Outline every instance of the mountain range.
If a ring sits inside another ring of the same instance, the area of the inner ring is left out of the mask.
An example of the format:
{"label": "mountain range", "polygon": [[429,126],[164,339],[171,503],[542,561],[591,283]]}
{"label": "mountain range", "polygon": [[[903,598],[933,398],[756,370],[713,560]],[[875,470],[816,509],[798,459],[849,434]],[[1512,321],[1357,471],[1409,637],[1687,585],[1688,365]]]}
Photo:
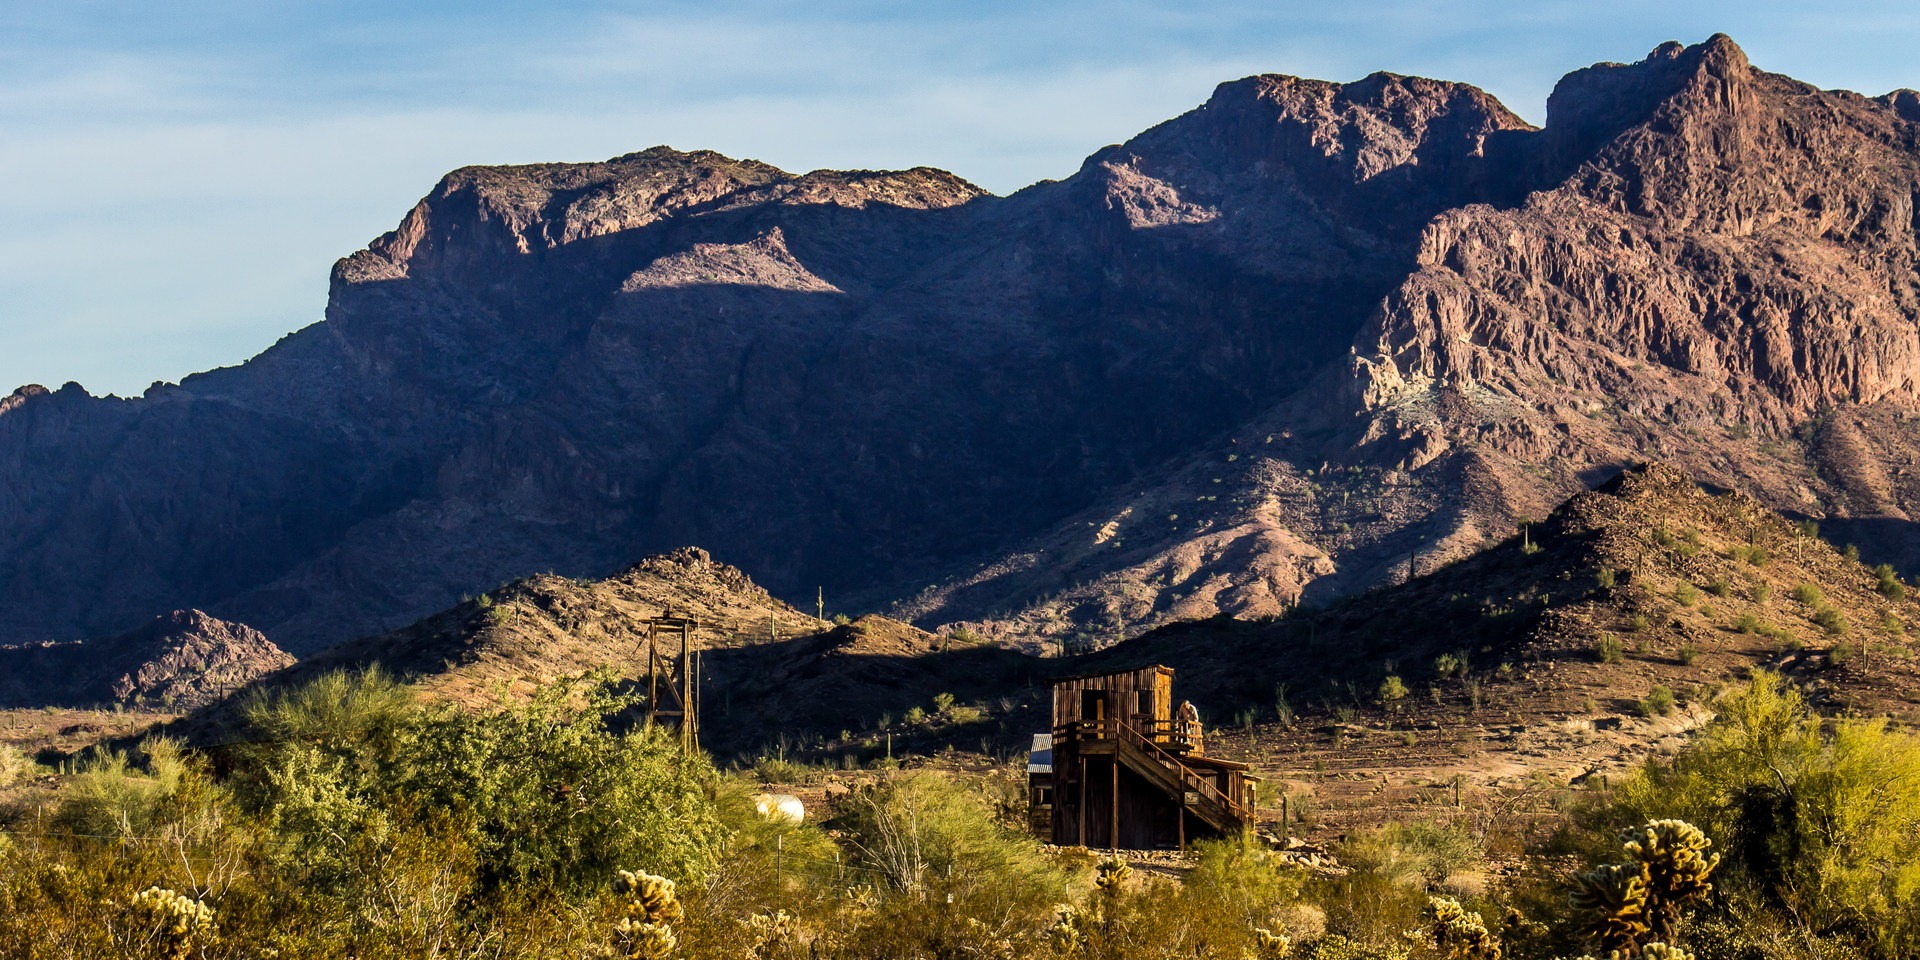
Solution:
{"label": "mountain range", "polygon": [[790,173],[753,161],[659,147],[600,163],[464,168],[447,175],[392,231],[334,265],[326,317],[244,363],[122,398],[28,386],[0,401],[0,645],[120,635],[175,609],[248,625],[295,657],[400,628],[518,577],[607,577],[643,557],[696,543],[801,606],[880,611],[924,627],[956,623],[1008,644],[1079,649],[1216,613],[1259,619],[1462,559],[1629,465],[1654,458],[1857,544],[1868,561],[1919,567],[1920,437],[1920,94],[1828,91],[1756,69],[1727,37],[1569,73],[1555,88],[1540,129],[1468,85],[1379,73],[1347,85],[1267,74],[1221,85],[1203,106],[1089,157],[1075,175],[999,198],[938,169]]}

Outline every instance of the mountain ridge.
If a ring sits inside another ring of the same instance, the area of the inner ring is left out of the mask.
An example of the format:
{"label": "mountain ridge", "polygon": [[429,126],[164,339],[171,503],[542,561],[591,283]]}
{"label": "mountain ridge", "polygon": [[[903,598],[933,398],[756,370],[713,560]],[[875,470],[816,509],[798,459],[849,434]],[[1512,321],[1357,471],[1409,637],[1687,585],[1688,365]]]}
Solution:
{"label": "mountain ridge", "polygon": [[1873,557],[1920,564],[1902,524],[1920,498],[1911,470],[1918,342],[1912,277],[1916,139],[1909,99],[1826,92],[1752,68],[1733,41],[1719,37],[1569,74],[1536,129],[1472,86],[1378,73],[1347,85],[1267,75],[1222,84],[1204,106],[1091,155],[1074,176],[997,198],[943,171],[786,173],[756,162],[655,148],[601,163],[454,170],[395,229],[335,266],[327,316],[251,361],[117,402],[81,391],[18,392],[0,417],[0,608],[8,640],[101,635],[157,609],[191,605],[258,626],[297,654],[398,627],[471,592],[538,570],[596,576],[680,543],[702,543],[789,596],[824,587],[840,606],[883,608],[926,625],[961,620],[1012,642],[1095,644],[1218,611],[1260,617],[1470,552],[1629,462],[1660,456],[1787,510],[1833,517]]}

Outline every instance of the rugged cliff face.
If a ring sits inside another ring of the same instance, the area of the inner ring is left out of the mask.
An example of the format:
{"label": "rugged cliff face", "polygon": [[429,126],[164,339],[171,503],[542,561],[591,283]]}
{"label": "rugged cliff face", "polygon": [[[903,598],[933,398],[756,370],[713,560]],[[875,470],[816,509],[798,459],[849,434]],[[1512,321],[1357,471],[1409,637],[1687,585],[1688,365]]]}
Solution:
{"label": "rugged cliff face", "polygon": [[786,173],[763,164],[659,148],[601,163],[456,170],[388,234],[336,265],[327,317],[244,365],[158,386],[136,401],[27,389],[0,404],[0,640],[101,636],[186,604],[255,625],[296,653],[392,627],[528,572],[604,575],[648,553],[699,542],[791,599],[824,587],[836,609],[885,604],[925,622],[964,619],[1036,642],[1103,640],[1171,617],[1274,613],[1306,592],[1347,590],[1474,547],[1622,463],[1657,454],[1791,510],[1849,516],[1868,545],[1894,543],[1914,500],[1915,215],[1920,149],[1911,92],[1870,100],[1755,71],[1726,38],[1569,75],[1536,131],[1474,87],[1380,74],[1346,85],[1267,75],[1222,85],[1203,107],[1091,156],[1075,176],[998,199],[942,171]]}

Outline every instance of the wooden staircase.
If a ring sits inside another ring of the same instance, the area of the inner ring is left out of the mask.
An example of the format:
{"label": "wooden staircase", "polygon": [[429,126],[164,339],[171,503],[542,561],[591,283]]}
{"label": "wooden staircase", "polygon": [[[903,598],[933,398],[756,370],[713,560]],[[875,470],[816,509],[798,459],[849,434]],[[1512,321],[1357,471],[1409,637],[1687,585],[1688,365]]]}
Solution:
{"label": "wooden staircase", "polygon": [[1111,724],[1108,730],[1118,729],[1114,753],[1116,760],[1172,797],[1188,812],[1225,834],[1235,834],[1253,822],[1253,813],[1248,807],[1223,792],[1209,779],[1195,772],[1175,753],[1148,738],[1128,724]]}

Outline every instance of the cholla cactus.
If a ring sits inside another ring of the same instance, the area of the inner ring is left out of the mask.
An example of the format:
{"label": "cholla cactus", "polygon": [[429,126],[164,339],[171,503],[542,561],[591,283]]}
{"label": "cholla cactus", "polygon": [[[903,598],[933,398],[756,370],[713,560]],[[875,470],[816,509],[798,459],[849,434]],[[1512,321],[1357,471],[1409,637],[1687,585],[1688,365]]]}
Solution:
{"label": "cholla cactus", "polygon": [[1501,960],[1503,951],[1499,942],[1487,928],[1480,913],[1466,911],[1457,900],[1451,897],[1430,897],[1426,911],[1432,922],[1430,933],[1434,944],[1441,949],[1450,960]]}
{"label": "cholla cactus", "polygon": [[772,914],[754,914],[741,921],[748,944],[749,956],[756,958],[763,958],[790,955],[800,943],[800,932],[798,920],[783,910],[779,910]]}
{"label": "cholla cactus", "polygon": [[1243,960],[1283,960],[1291,954],[1292,941],[1286,934],[1265,928],[1254,928],[1253,933],[1253,944],[1242,952]]}
{"label": "cholla cactus", "polygon": [[216,933],[214,912],[205,904],[169,889],[153,886],[133,896],[130,903],[135,913],[154,925],[156,937],[167,960],[185,960],[193,954],[196,945],[204,946]]}
{"label": "cholla cactus", "polygon": [[677,946],[677,939],[669,925],[684,918],[684,912],[677,900],[673,880],[647,873],[619,870],[614,881],[614,890],[625,898],[622,918],[613,928],[615,946],[619,956],[632,960],[666,960]]}
{"label": "cholla cactus", "polygon": [[1651,933],[1664,937],[1672,933],[1680,918],[1680,912],[1685,902],[1713,890],[1708,878],[1721,860],[1718,854],[1706,855],[1711,842],[1698,828],[1683,820],[1668,819],[1655,821],[1624,831],[1621,836],[1624,851],[1631,862],[1642,864],[1648,877],[1647,892]]}
{"label": "cholla cactus", "polygon": [[1590,915],[1589,930],[1600,942],[1603,949],[1631,951],[1640,938],[1649,931],[1648,874],[1645,863],[1604,865],[1576,876],[1576,886],[1570,899],[1576,910]]}
{"label": "cholla cactus", "polygon": [[1690,952],[1681,948],[1658,942],[1646,944],[1641,953],[1641,960],[1695,960],[1694,955]]}
{"label": "cholla cactus", "polygon": [[1109,897],[1117,895],[1126,881],[1132,876],[1133,871],[1125,861],[1115,856],[1102,861],[1098,864],[1097,871],[1096,885],[1101,892]]}
{"label": "cholla cactus", "polygon": [[1070,904],[1060,903],[1053,906],[1056,919],[1048,932],[1049,939],[1060,952],[1069,952],[1085,946],[1088,940],[1088,932],[1078,909]]}

